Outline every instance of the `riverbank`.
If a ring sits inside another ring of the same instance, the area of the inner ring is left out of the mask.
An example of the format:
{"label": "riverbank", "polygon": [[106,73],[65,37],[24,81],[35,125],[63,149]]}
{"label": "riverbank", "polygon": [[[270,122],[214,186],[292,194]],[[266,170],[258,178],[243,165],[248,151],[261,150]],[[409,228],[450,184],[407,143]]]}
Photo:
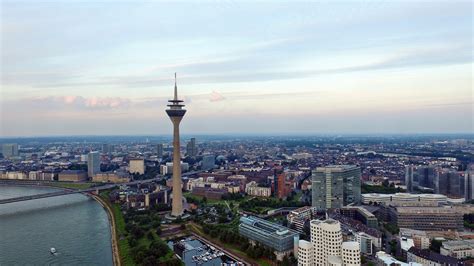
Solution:
{"label": "riverbank", "polygon": [[[9,203],[0,205],[0,251],[0,265],[113,265],[113,255],[111,245],[111,237],[110,222],[103,207],[94,200],[80,193],[62,196]],[[15,198],[61,191],[56,188],[33,186],[14,186],[10,185],[0,185],[0,199]],[[57,250],[58,255],[52,255],[50,251],[51,246]],[[21,246],[21,253],[17,248]]]}
{"label": "riverbank", "polygon": [[90,196],[102,205],[106,211],[110,222],[111,236],[112,247],[113,263],[116,266],[121,266],[120,253],[119,253],[117,236],[116,223],[114,214],[111,208],[108,203],[104,201],[101,197],[93,194],[90,194]]}

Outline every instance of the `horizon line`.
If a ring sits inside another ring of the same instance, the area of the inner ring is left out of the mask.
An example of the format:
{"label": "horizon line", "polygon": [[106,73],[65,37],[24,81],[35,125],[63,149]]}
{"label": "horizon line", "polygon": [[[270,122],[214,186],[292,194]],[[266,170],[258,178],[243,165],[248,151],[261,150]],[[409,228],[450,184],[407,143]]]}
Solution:
{"label": "horizon line", "polygon": [[[319,132],[309,133],[278,133],[274,132],[264,133],[244,133],[230,132],[228,133],[206,133],[184,134],[180,134],[183,136],[245,136],[249,137],[270,136],[284,137],[286,136],[290,137],[295,136],[335,136],[365,136],[369,137],[378,136],[458,136],[456,135],[470,136],[474,137],[474,132],[425,132],[413,133],[409,132],[405,133],[399,132],[369,133],[347,133],[323,133]],[[96,134],[84,135],[80,134],[76,135],[72,134],[70,135],[63,134],[59,135],[29,135],[7,136],[0,136],[0,139],[29,138],[49,138],[56,137],[60,138],[65,137],[172,137],[172,134]]]}

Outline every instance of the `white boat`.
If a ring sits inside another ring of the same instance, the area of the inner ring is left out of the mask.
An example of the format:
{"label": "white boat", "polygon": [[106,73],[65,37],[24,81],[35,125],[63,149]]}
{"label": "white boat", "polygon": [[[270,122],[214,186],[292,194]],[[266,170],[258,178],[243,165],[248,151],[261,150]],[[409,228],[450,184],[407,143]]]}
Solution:
{"label": "white boat", "polygon": [[56,254],[57,251],[56,250],[53,246],[50,250],[51,254]]}

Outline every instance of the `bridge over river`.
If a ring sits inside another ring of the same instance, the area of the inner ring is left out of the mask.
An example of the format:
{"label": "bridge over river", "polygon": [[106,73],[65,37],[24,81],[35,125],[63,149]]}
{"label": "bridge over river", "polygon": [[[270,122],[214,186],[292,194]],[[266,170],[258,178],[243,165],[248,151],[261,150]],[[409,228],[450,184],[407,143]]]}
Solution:
{"label": "bridge over river", "polygon": [[[120,185],[134,186],[141,184],[149,183],[162,180],[165,177],[161,176],[151,179],[141,180],[137,180],[125,183],[104,184],[104,185],[95,186],[85,189],[63,189],[59,191],[33,195],[10,198],[0,200],[0,204],[4,204],[16,202],[25,201],[44,198],[55,197],[65,195],[80,193],[90,193],[96,191],[106,190],[111,189]],[[21,181],[19,180],[1,180],[0,184],[15,185],[44,186],[55,182],[48,182],[44,183],[36,181],[30,180]],[[204,171],[193,171],[182,174],[183,177],[190,176]]]}

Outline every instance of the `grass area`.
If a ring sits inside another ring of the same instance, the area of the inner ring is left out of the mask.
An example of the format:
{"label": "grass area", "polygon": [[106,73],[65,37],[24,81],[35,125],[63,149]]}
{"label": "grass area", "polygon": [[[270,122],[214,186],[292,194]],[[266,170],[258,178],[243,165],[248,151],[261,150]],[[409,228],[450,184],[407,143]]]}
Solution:
{"label": "grass area", "polygon": [[[194,195],[190,193],[192,192],[185,192],[187,193],[183,193],[183,196],[187,198],[191,198],[196,200],[198,201],[202,201],[204,197],[198,195]],[[210,199],[208,198],[207,200],[207,204],[224,203],[224,201],[222,200],[214,199]]]}
{"label": "grass area", "polygon": [[362,184],[361,187],[361,193],[372,193],[387,194],[391,194],[401,192],[405,192],[402,189],[393,187],[377,186],[373,185],[375,186],[364,184]]}
{"label": "grass area", "polygon": [[108,195],[109,195],[109,191],[105,191],[100,193],[100,197],[104,199],[111,207],[115,220],[118,245],[120,256],[121,261],[123,265],[129,265],[131,266],[136,265],[132,258],[129,244],[127,238],[125,237],[127,233],[125,227],[125,221],[123,216],[119,205],[110,203]]}
{"label": "grass area", "polygon": [[82,183],[64,182],[52,182],[47,184],[49,186],[57,187],[61,188],[72,189],[86,189],[91,187],[95,185],[95,183]]}
{"label": "grass area", "polygon": [[116,229],[118,232],[118,242],[120,255],[123,265],[135,265],[135,264],[131,256],[130,246],[129,245],[128,241],[125,236],[126,235],[125,222],[125,221],[119,206],[117,204],[113,204],[112,208],[114,215],[116,223]]}

